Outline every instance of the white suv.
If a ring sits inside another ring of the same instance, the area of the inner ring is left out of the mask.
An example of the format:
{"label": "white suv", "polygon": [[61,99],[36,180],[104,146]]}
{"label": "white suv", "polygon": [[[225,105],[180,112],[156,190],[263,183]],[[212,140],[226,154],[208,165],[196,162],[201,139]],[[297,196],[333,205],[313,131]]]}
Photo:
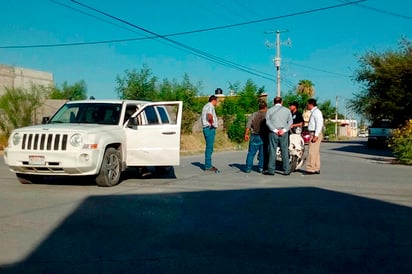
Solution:
{"label": "white suv", "polygon": [[67,102],[44,124],[15,129],[10,136],[4,155],[5,162],[16,175],[21,183],[29,183],[40,181],[46,176],[72,176],[95,175],[95,180],[98,186],[112,186],[118,184],[122,171],[131,166],[143,167],[148,166],[167,166],[180,165],[180,139],[182,112],[182,101],[162,102],[154,102],[127,100],[85,100]]}

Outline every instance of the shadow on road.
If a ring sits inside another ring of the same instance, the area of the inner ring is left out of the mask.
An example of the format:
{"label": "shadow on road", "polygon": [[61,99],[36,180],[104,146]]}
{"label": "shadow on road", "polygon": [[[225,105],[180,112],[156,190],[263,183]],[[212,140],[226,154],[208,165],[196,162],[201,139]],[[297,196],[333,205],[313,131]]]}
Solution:
{"label": "shadow on road", "polygon": [[191,163],[194,167],[195,166],[202,170],[205,170],[205,168],[204,164],[203,164],[199,162],[193,162]]}
{"label": "shadow on road", "polygon": [[[342,145],[337,148],[333,149],[332,150],[352,153],[357,154],[366,158],[374,160],[382,160],[382,157],[389,158],[394,157],[394,156],[392,152],[389,148],[368,148],[367,145],[367,141],[361,140],[355,140],[351,141],[340,142],[338,143]],[[385,160],[388,161],[388,159]]]}
{"label": "shadow on road", "polygon": [[[164,178],[172,179],[176,179],[175,170],[173,166],[160,166],[158,167],[146,167],[142,168],[136,167],[130,167],[125,170],[121,175],[119,183],[120,184],[124,181],[130,179],[166,179]],[[34,184],[42,185],[40,184],[57,185],[96,185],[95,179],[96,175],[92,176],[60,176],[57,175],[53,176],[47,176],[38,181]]]}
{"label": "shadow on road", "polygon": [[412,273],[412,209],[371,199],[309,187],[302,188],[260,189],[141,195],[97,196],[88,198],[51,233],[26,259],[13,265],[0,266],[0,273]]}

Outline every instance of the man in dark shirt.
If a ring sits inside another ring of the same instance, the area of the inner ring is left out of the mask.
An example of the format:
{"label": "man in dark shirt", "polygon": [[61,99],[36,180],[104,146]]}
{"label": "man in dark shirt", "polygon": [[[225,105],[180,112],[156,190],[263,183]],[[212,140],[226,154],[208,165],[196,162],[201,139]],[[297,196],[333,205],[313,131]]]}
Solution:
{"label": "man in dark shirt", "polygon": [[291,112],[292,116],[293,122],[290,129],[293,133],[297,133],[295,131],[297,127],[303,128],[304,120],[301,112],[299,111],[298,110],[298,104],[296,101],[289,104],[289,108]]}
{"label": "man in dark shirt", "polygon": [[246,160],[246,167],[245,172],[250,173],[252,169],[253,165],[253,161],[256,153],[258,152],[258,164],[259,172],[263,172],[263,170],[267,165],[267,159],[266,161],[267,153],[265,147],[264,148],[265,143],[262,137],[265,125],[265,120],[267,109],[267,105],[266,101],[261,100],[258,102],[259,106],[259,110],[251,115],[248,120],[246,128],[245,137],[245,141],[250,141],[247,155]]}

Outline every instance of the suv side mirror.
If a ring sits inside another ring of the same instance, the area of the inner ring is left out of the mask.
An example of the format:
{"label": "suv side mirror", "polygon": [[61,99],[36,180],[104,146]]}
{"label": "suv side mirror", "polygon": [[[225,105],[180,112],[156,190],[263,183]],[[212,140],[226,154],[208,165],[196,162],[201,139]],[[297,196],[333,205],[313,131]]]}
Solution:
{"label": "suv side mirror", "polygon": [[133,128],[137,126],[137,118],[135,117],[131,118],[133,117],[129,118],[127,125],[127,127],[132,128]]}
{"label": "suv side mirror", "polygon": [[42,117],[42,124],[46,124],[49,123],[50,119],[50,117]]}

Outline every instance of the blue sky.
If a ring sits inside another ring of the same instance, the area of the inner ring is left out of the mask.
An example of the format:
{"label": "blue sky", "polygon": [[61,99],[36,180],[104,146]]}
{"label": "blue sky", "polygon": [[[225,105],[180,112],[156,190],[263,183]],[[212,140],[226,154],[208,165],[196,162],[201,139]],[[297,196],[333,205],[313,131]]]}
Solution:
{"label": "blue sky", "polygon": [[[350,5],[335,7],[350,2],[342,0],[319,0],[315,1],[299,0],[280,1],[274,0],[237,1],[221,0],[204,1],[200,0],[184,1],[156,0],[152,1],[120,0],[115,1],[101,0],[79,0],[78,2],[110,15],[109,17],[68,0],[4,1],[0,13],[0,63],[51,72],[58,86],[67,81],[70,85],[82,79],[86,82],[89,96],[100,98],[118,98],[115,91],[117,75],[124,76],[125,70],[140,69],[145,63],[159,79],[180,80],[186,72],[193,83],[201,80],[203,87],[201,94],[211,95],[216,87],[221,87],[227,95],[229,91],[229,83],[239,82],[243,85],[248,79],[265,88],[271,99],[276,93],[276,69],[273,62],[276,52],[275,47],[265,47],[266,41],[274,45],[276,34],[267,32],[279,30],[288,32],[281,32],[281,94],[294,89],[300,79],[311,80],[315,85],[316,96],[320,101],[329,100],[335,103],[335,98],[348,99],[361,87],[350,79],[358,67],[358,58],[370,50],[380,52],[397,49],[401,36],[412,39],[412,0],[369,0]],[[154,35],[143,32],[136,26],[161,35],[188,32],[188,34],[167,37],[185,46],[190,47],[259,72],[264,78],[201,58],[176,45],[160,39],[151,39],[72,46],[44,47],[19,47],[34,45],[55,45],[141,38]],[[215,27],[219,29],[209,31],[192,32]],[[292,43],[291,48],[285,43],[289,37]]]}

